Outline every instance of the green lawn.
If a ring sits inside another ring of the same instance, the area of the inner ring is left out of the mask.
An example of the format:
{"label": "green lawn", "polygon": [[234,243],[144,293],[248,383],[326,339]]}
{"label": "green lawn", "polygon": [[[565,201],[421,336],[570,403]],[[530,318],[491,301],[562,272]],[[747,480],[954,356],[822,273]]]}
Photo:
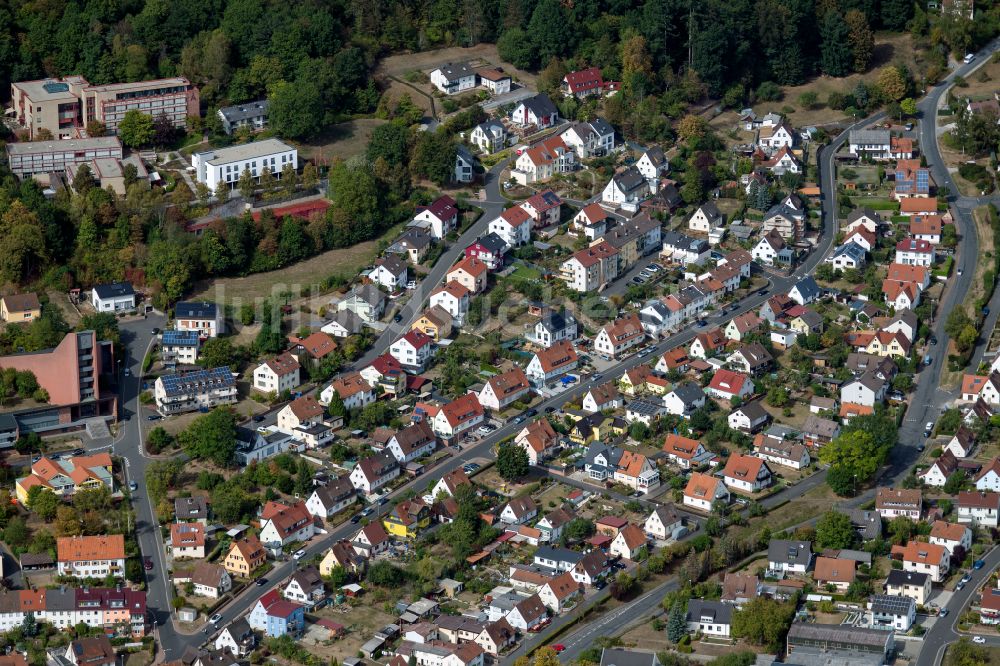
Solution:
{"label": "green lawn", "polygon": [[521,264],[515,269],[511,275],[511,277],[521,279],[535,281],[541,279],[541,273],[537,270]]}
{"label": "green lawn", "polygon": [[947,256],[940,266],[934,269],[931,273],[935,276],[941,276],[946,277],[950,274],[954,260],[952,256]]}
{"label": "green lawn", "polygon": [[855,206],[870,208],[877,211],[890,210],[895,212],[899,212],[899,203],[888,199],[857,197],[853,197],[852,200]]}

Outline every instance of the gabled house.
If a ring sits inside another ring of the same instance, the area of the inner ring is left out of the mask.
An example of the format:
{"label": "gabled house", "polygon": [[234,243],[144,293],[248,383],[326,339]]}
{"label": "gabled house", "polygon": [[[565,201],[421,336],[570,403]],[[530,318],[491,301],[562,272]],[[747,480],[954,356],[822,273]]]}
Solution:
{"label": "gabled house", "polygon": [[450,268],[446,275],[446,282],[455,281],[468,289],[471,293],[476,294],[486,289],[488,280],[489,267],[485,262],[477,258],[467,256]]}
{"label": "gabled house", "polygon": [[281,595],[286,599],[301,604],[309,609],[313,608],[326,597],[326,592],[322,578],[318,569],[313,566],[307,566],[295,571],[285,583],[281,590]]}
{"label": "gabled house", "polygon": [[528,424],[515,436],[514,444],[525,450],[528,456],[530,464],[534,465],[551,457],[559,446],[559,438],[552,426],[546,418],[542,418]]}
{"label": "gabled house", "polygon": [[538,510],[537,506],[529,496],[513,498],[506,503],[498,513],[498,517],[501,522],[511,525],[519,525],[527,523],[535,518],[538,514]]}
{"label": "gabled house", "polygon": [[540,129],[546,128],[555,125],[559,119],[558,111],[547,95],[543,94],[538,94],[517,103],[510,115],[510,119],[514,124],[525,127],[533,125]]}
{"label": "gabled house", "polygon": [[615,409],[621,406],[623,402],[616,386],[613,382],[608,382],[592,388],[585,394],[582,403],[582,408],[588,412],[596,412]]}
{"label": "gabled house", "polygon": [[263,545],[256,536],[251,535],[233,542],[223,562],[223,566],[231,575],[249,579],[251,573],[266,562],[266,551]]}
{"label": "gabled house", "polygon": [[375,266],[368,276],[370,280],[392,292],[405,288],[408,277],[408,267],[406,261],[396,254],[390,254],[375,261]]}
{"label": "gabled house", "polygon": [[705,512],[711,512],[713,504],[718,501],[728,504],[730,496],[728,489],[721,479],[710,475],[695,472],[690,475],[688,483],[683,494],[683,505],[689,508]]}
{"label": "gabled house", "polygon": [[415,216],[408,226],[415,226],[425,228],[434,240],[441,240],[458,226],[459,211],[456,201],[449,196],[443,195],[426,207],[418,208]]}
{"label": "gabled house", "polygon": [[698,207],[689,219],[688,224],[688,228],[693,231],[706,234],[714,228],[723,226],[725,221],[723,216],[714,202],[710,201]]}
{"label": "gabled house", "polygon": [[790,266],[794,260],[794,252],[786,245],[784,240],[778,232],[773,229],[764,234],[753,248],[751,254],[754,260],[761,264],[769,266],[779,265]]}
{"label": "gabled house", "polygon": [[643,525],[643,530],[649,537],[660,540],[666,540],[672,538],[675,533],[680,529],[684,527],[684,521],[677,512],[674,506],[669,504],[655,506]]}
{"label": "gabled house", "polygon": [[691,469],[705,463],[711,463],[715,461],[715,454],[707,450],[701,442],[675,433],[667,433],[662,448],[668,460],[682,469]]}
{"label": "gabled house", "polygon": [[329,405],[335,393],[339,398],[347,410],[359,409],[376,401],[376,395],[375,388],[358,372],[353,372],[338,376],[326,387],[320,393],[320,405]]}
{"label": "gabled house", "polygon": [[478,399],[483,408],[499,412],[504,410],[512,404],[528,395],[531,389],[529,381],[523,370],[519,366],[510,370],[491,377],[486,381],[478,395]]}
{"label": "gabled house", "polygon": [[664,405],[668,413],[689,418],[692,412],[706,404],[706,395],[698,385],[690,381],[683,381],[675,386],[664,398]]}
{"label": "gabled house", "polygon": [[767,425],[770,420],[770,415],[761,405],[760,401],[753,401],[742,404],[734,409],[727,417],[727,422],[730,428],[741,431],[746,434],[751,434],[755,433]]}
{"label": "gabled house", "polygon": [[1000,519],[1000,493],[980,491],[965,491],[959,492],[957,501],[958,513],[958,522],[987,527],[997,527]]}
{"label": "gabled house", "polygon": [[538,597],[547,608],[554,613],[559,613],[574,605],[574,600],[582,595],[582,585],[574,579],[570,572],[564,572],[544,584],[538,592]]}
{"label": "gabled house", "polygon": [[391,546],[391,539],[380,521],[375,521],[360,529],[351,540],[351,544],[356,553],[369,560],[373,556],[386,551]]}
{"label": "gabled house", "polygon": [[596,157],[608,154],[615,148],[615,131],[604,119],[596,118],[590,121],[574,123],[560,135],[563,141],[578,155],[582,158]]}
{"label": "gabled house", "polygon": [[302,630],[304,626],[304,607],[295,603],[282,599],[277,589],[273,589],[259,599],[247,617],[248,622],[252,628],[264,632],[265,636],[274,638],[296,633]]}
{"label": "gabled house", "polygon": [[639,553],[647,544],[647,538],[642,529],[632,524],[627,524],[617,533],[609,547],[609,554],[613,556],[618,556],[626,560],[636,561],[639,557]]}
{"label": "gabled house", "polygon": [[476,126],[472,131],[469,137],[470,142],[483,153],[492,153],[497,152],[503,149],[507,146],[509,134],[503,123],[495,119],[491,119]]}
{"label": "gabled house", "polygon": [[815,559],[813,578],[818,586],[840,592],[846,592],[848,587],[853,583],[856,577],[856,562],[852,560],[820,556]]}
{"label": "gabled house", "polygon": [[727,572],[723,578],[721,601],[731,604],[738,608],[751,601],[761,596],[763,587],[759,578],[755,575],[736,572]]}
{"label": "gabled house", "polygon": [[357,499],[356,490],[347,475],[330,480],[326,485],[317,487],[306,501],[306,508],[311,515],[325,519],[329,519],[355,503]]}
{"label": "gabled house", "polygon": [[971,552],[973,539],[972,530],[965,525],[947,522],[942,520],[935,520],[932,525],[929,539],[930,543],[944,546],[952,557],[956,559],[963,559],[965,554]]}
{"label": "gabled house", "polygon": [[812,568],[813,558],[811,543],[807,541],[795,541],[772,539],[768,547],[768,571],[780,578],[790,574],[797,575],[803,575]]}
{"label": "gabled house", "polygon": [[404,500],[395,505],[382,519],[383,526],[388,534],[395,537],[406,539],[414,539],[431,524],[431,508],[421,499],[417,498],[410,500]]}
{"label": "gabled house", "polygon": [[716,398],[731,401],[735,398],[744,399],[753,394],[754,388],[752,380],[743,374],[720,367],[715,373],[706,389],[707,393]]}
{"label": "gabled house", "polygon": [[394,456],[389,451],[382,451],[359,461],[352,470],[349,476],[351,483],[357,490],[366,494],[371,494],[389,483],[400,475],[400,467]]}
{"label": "gabled house", "polygon": [[766,462],[761,458],[733,453],[729,458],[723,472],[723,482],[732,489],[747,493],[753,493],[758,492],[771,485],[772,481],[772,473]]}
{"label": "gabled house", "polygon": [[308,540],[315,534],[315,525],[304,501],[301,500],[290,506],[275,502],[268,502],[262,509],[261,518],[262,524],[260,538],[265,545],[272,547],[282,547],[288,544]]}
{"label": "gabled house", "polygon": [[533,225],[533,219],[529,212],[522,206],[514,206],[503,211],[499,216],[489,223],[489,232],[497,235],[510,247],[517,248],[530,242]]}
{"label": "gabled house", "polygon": [[451,441],[470,429],[482,423],[485,417],[483,408],[478,399],[477,394],[470,393],[458,397],[440,409],[431,422],[431,428],[436,435],[447,441]]}
{"label": "gabled house", "polygon": [[916,521],[920,519],[922,512],[922,492],[918,489],[908,489],[885,487],[879,487],[876,492],[875,508],[883,519],[890,519],[901,516]]}
{"label": "gabled house", "polygon": [[743,373],[753,376],[758,376],[769,370],[773,365],[773,358],[759,342],[739,346],[736,351],[727,358],[727,363]]}
{"label": "gabled house", "polygon": [[543,385],[575,369],[578,364],[578,357],[575,349],[571,343],[566,340],[562,340],[552,344],[549,348],[536,352],[526,367],[525,372],[529,379],[537,386]]}
{"label": "gabled house", "polygon": [[602,192],[601,199],[603,203],[629,210],[637,210],[640,203],[650,195],[649,183],[634,165],[614,174]]}
{"label": "gabled house", "polygon": [[724,335],[728,340],[741,341],[747,335],[760,330],[763,322],[755,313],[749,311],[736,316],[728,322],[724,330]]}
{"label": "gabled house", "polygon": [[595,337],[593,344],[595,353],[612,358],[619,358],[629,350],[639,345],[645,338],[645,331],[637,314],[631,313],[604,326]]}
{"label": "gabled house", "polygon": [[422,332],[411,329],[390,345],[389,353],[408,371],[417,373],[422,372],[427,364],[436,352],[436,347],[431,338]]}
{"label": "gabled house", "polygon": [[465,248],[465,257],[478,259],[484,263],[488,269],[494,271],[503,267],[506,255],[510,248],[504,240],[494,233],[490,233],[473,242]]}
{"label": "gabled house", "polygon": [[391,453],[399,464],[403,465],[433,453],[437,445],[436,435],[426,421],[419,421],[408,426],[395,433],[386,444],[385,450]]}
{"label": "gabled house", "polygon": [[431,308],[438,307],[451,316],[455,325],[460,324],[468,311],[471,292],[464,286],[457,282],[451,281],[431,292],[430,303]]}
{"label": "gabled house", "polygon": [[918,573],[927,573],[930,577],[932,582],[943,582],[946,578],[949,568],[950,557],[946,548],[940,545],[916,541],[911,541],[904,546],[892,546],[892,559],[901,559],[903,564],[903,570]]}

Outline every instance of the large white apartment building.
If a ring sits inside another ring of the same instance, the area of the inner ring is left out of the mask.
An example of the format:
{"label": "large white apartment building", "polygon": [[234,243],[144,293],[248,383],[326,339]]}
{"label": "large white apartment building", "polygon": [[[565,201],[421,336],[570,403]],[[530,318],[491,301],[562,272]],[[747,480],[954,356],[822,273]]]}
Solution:
{"label": "large white apartment building", "polygon": [[277,179],[286,165],[290,164],[294,170],[298,168],[297,150],[277,139],[266,139],[261,141],[192,154],[192,165],[196,171],[196,179],[214,190],[220,182],[228,183],[231,188],[235,188],[244,170],[248,170],[253,178],[258,182],[264,168],[269,168]]}

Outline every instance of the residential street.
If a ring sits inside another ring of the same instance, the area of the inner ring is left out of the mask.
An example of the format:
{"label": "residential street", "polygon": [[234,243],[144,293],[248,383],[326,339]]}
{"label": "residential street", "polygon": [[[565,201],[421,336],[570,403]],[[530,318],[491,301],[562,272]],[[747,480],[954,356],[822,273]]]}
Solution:
{"label": "residential street", "polygon": [[[138,403],[142,357],[153,339],[152,328],[164,326],[163,318],[152,315],[147,319],[122,324],[123,342],[130,353],[126,363],[133,376],[123,378],[121,396],[125,413],[132,415],[115,442],[94,442],[89,449],[108,448],[125,459],[127,476],[141,485],[133,500],[137,514],[137,534],[143,554],[154,558],[154,568],[149,574],[148,606],[158,625],[156,630],[167,659],[177,659],[186,647],[200,645],[206,638],[205,634],[181,635],[173,625],[169,602],[171,585],[166,573],[166,559],[154,512],[144,488],[144,473],[151,460],[143,450],[143,431],[148,425]],[[391,343],[417,318],[427,298],[469,243],[484,233],[489,221],[503,209],[497,176],[507,164],[501,163],[490,170],[485,186],[488,198],[482,215],[439,260],[401,311],[402,321],[390,324],[354,367],[358,369],[386,351]],[[933,324],[940,344],[931,348],[933,363],[922,370],[888,473],[888,480],[901,479],[917,457],[916,445],[922,441],[922,425],[936,416],[947,396],[936,389],[947,347],[942,315]],[[713,327],[744,311],[757,309],[772,294],[786,292],[800,277],[810,274],[831,251],[837,230],[836,199],[834,195],[833,155],[848,137],[846,131],[820,154],[820,177],[824,192],[822,233],[818,246],[790,277],[773,277],[764,293],[755,292],[740,301],[738,311],[706,318]],[[649,617],[674,581],[657,587],[614,612],[576,629],[561,640],[568,648],[560,657],[564,662],[573,661],[595,636],[612,634],[636,620]],[[490,457],[496,443],[516,433],[523,426],[511,422],[394,492],[393,499],[414,490],[419,494],[450,471],[478,457]],[[955,215],[963,238],[957,260],[965,275],[949,280],[940,311],[945,314],[967,293],[979,248],[970,216],[960,209]],[[255,600],[295,570],[295,561],[278,562],[268,575],[269,585],[250,588],[220,611],[223,617],[219,628],[248,612]],[[629,369],[655,357],[635,355],[610,367],[598,383],[582,378],[576,386],[536,405],[539,412],[550,406],[557,408],[582,396],[594,385],[615,379]],[[940,164],[931,123],[921,122],[922,149],[926,151],[938,185],[954,188]],[[358,527],[346,522],[308,545],[306,560],[325,551],[334,541],[352,537]],[[821,473],[764,501],[765,505],[797,497],[824,481]],[[693,326],[654,344],[657,353],[690,341],[699,330]],[[568,615],[557,619],[543,635],[531,635],[517,654],[546,643],[548,636],[570,619]],[[942,96],[945,86],[937,86],[920,105],[927,118]],[[863,127],[881,118],[879,113],[851,127]],[[1000,552],[991,553],[992,565],[1000,561]],[[386,504],[378,512],[385,513],[392,505]],[[849,503],[860,504],[865,498],[857,498]],[[965,74],[973,65],[958,69]],[[501,660],[509,664],[514,656]]]}

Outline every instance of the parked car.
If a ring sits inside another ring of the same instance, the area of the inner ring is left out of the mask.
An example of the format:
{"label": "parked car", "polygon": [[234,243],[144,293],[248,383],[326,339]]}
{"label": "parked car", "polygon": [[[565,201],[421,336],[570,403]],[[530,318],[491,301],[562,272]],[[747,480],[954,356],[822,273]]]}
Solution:
{"label": "parked car", "polygon": [[265,586],[268,581],[269,580],[265,577],[260,577],[255,581],[255,585],[260,586]]}
{"label": "parked car", "polygon": [[975,54],[971,53],[969,53],[964,56],[963,61],[965,64],[969,64],[975,60]]}
{"label": "parked car", "polygon": [[927,422],[925,425],[925,429],[924,433],[925,437],[930,437],[933,431],[934,426],[934,422]]}
{"label": "parked car", "polygon": [[949,609],[945,608],[941,609],[939,613],[939,617],[945,617],[950,613]]}
{"label": "parked car", "polygon": [[974,636],[972,640],[973,640],[974,643],[980,644],[984,644],[986,643],[986,639],[982,636]]}
{"label": "parked car", "polygon": [[298,549],[293,555],[293,559],[297,561],[298,560],[300,559],[306,554],[304,549]]}
{"label": "parked car", "polygon": [[144,570],[148,571],[152,570],[154,565],[151,557],[145,556],[143,559],[143,564]]}
{"label": "parked car", "polygon": [[151,414],[147,416],[147,420],[150,421],[156,421],[161,419],[162,417],[158,414]]}
{"label": "parked car", "polygon": [[129,486],[130,491],[135,492],[138,488],[138,484],[134,481],[130,481]]}
{"label": "parked car", "polygon": [[217,625],[222,619],[222,615],[218,613],[217,613],[213,615],[212,615],[209,620],[213,625]]}
{"label": "parked car", "polygon": [[973,568],[976,570],[983,568],[985,564],[984,560],[976,560],[973,565]]}

